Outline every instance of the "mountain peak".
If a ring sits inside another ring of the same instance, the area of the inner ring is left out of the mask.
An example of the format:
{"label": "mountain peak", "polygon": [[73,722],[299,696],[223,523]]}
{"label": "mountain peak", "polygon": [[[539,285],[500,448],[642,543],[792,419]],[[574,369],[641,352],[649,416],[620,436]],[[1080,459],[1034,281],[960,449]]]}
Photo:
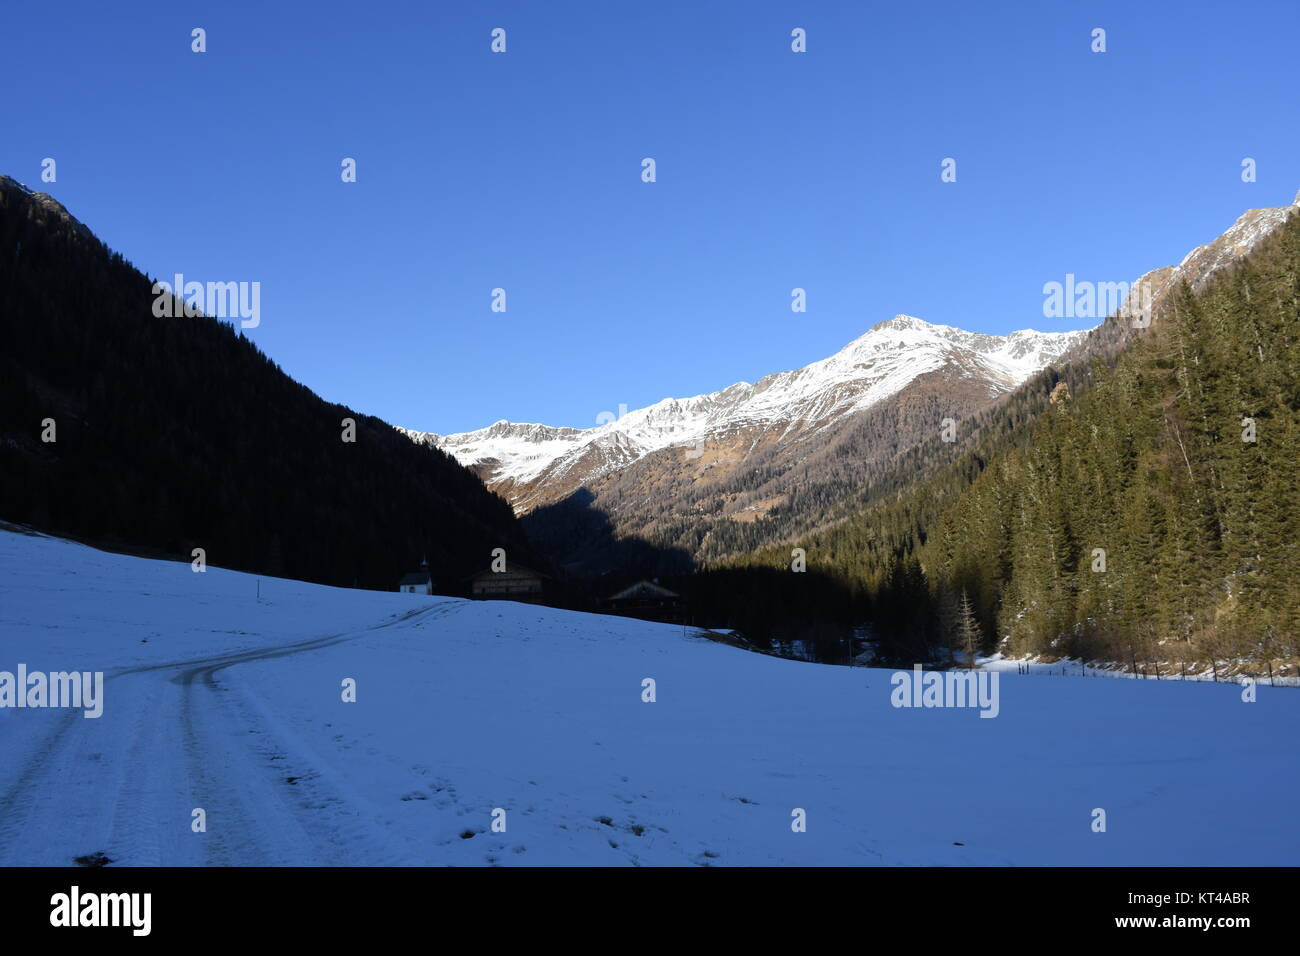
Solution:
{"label": "mountain peak", "polygon": [[49,194],[33,190],[21,182],[7,175],[0,174],[0,190],[12,190],[20,193],[29,201],[47,213],[66,222],[83,235],[98,242],[89,228],[69,212],[63,204]]}
{"label": "mountain peak", "polygon": [[870,327],[869,332],[881,329],[902,329],[917,330],[942,328],[917,317],[899,313],[892,318],[875,323]]}
{"label": "mountain peak", "polygon": [[[465,465],[477,467],[489,487],[506,495],[518,512],[526,512],[621,473],[643,459],[665,463],[663,473],[691,488],[709,469],[716,469],[705,485],[750,456],[800,456],[824,434],[837,434],[845,423],[903,394],[939,394],[948,402],[988,403],[1020,385],[1038,372],[1087,347],[1092,331],[1044,332],[1027,327],[1001,335],[973,332],[902,313],[877,323],[835,353],[803,367],[762,376],[755,383],[737,382],[722,390],[686,398],[668,398],[616,416],[603,412],[594,428],[561,428],[501,421],[476,431],[444,436],[411,434],[415,440],[436,444]],[[1190,254],[1200,276],[1238,258],[1293,211],[1289,208],[1247,211],[1224,236]],[[637,485],[637,501],[645,501],[646,489]]]}
{"label": "mountain peak", "polygon": [[590,428],[566,428],[501,420],[476,431],[443,436],[406,432],[415,440],[438,445],[465,465],[485,467],[490,487],[508,486],[511,500],[519,510],[527,510],[542,501],[533,497],[547,486],[568,489],[574,481],[590,481],[653,453],[676,447],[689,449],[688,461],[697,459],[705,442],[726,442],[741,434],[755,441],[794,441],[833,427],[898,393],[920,377],[947,370],[978,384],[991,395],[1009,390],[1057,358],[1086,332],[1050,333],[1022,330],[1005,337],[969,332],[900,313],[875,325],[835,354],[798,369],[768,374],[754,384],[739,382],[721,390],[688,398],[665,398],[649,406],[630,411]]}

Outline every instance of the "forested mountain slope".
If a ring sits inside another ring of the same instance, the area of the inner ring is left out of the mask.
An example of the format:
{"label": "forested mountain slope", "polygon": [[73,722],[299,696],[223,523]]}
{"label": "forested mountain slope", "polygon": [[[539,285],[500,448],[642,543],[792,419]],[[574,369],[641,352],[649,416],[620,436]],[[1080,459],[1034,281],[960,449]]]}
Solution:
{"label": "forested mountain slope", "polygon": [[[871,600],[876,627],[886,652],[906,658],[951,640],[962,592],[971,598],[987,649],[997,646],[1014,653],[1082,654],[1119,660],[1156,653],[1189,659],[1229,656],[1288,657],[1300,654],[1300,516],[1295,497],[1300,486],[1300,217],[1293,213],[1246,260],[1219,270],[1198,292],[1184,280],[1164,299],[1152,324],[1108,365],[1099,359],[1063,368],[1063,389],[1049,372],[1028,383],[1006,408],[986,416],[973,449],[926,481],[905,486],[836,528],[801,542],[808,549],[809,567],[840,576]],[[768,564],[789,562],[787,550],[771,549],[752,560]]]}
{"label": "forested mountain slope", "polygon": [[[437,578],[455,581],[486,566],[494,546],[523,557],[528,550],[508,504],[485,490],[477,478],[437,448],[417,446],[382,421],[325,401],[289,377],[229,323],[204,316],[154,317],[152,282],[92,235],[56,201],[0,176],[0,518],[110,546],[189,558],[197,546],[214,565],[340,585],[390,589],[426,555]],[[356,420],[356,442],[343,442],[344,417]]]}

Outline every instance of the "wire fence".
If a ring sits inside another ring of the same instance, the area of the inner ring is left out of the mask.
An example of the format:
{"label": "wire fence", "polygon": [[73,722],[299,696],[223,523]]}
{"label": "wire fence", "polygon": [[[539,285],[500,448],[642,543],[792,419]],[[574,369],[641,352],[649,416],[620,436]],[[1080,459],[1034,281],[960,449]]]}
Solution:
{"label": "wire fence", "polygon": [[1274,666],[1274,662],[1212,661],[1140,662],[1135,659],[1128,663],[1064,661],[1050,664],[1031,661],[1002,661],[999,670],[1009,673],[1010,665],[1015,665],[1017,674],[1028,676],[1071,676],[1093,678],[1163,680],[1232,683],[1240,684],[1249,678],[1259,685],[1282,687],[1300,687],[1300,676],[1286,672],[1292,669],[1290,665]]}

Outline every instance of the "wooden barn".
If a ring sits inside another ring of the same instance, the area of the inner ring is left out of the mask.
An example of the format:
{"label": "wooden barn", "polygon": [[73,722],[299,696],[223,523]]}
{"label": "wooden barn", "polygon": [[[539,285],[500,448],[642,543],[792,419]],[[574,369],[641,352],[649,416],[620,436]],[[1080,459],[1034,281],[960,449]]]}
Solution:
{"label": "wooden barn", "polygon": [[679,594],[658,584],[657,580],[647,580],[643,579],[609,597],[603,602],[605,610],[611,613],[670,623],[681,623],[685,622],[686,608],[685,603]]}

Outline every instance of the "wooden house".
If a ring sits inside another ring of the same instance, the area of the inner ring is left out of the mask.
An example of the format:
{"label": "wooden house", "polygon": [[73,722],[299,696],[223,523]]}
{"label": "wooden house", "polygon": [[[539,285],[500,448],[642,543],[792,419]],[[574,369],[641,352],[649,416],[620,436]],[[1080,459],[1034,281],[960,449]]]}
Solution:
{"label": "wooden house", "polygon": [[658,584],[657,580],[643,579],[605,599],[604,608],[611,613],[670,623],[681,623],[685,621],[686,607],[681,595]]}

